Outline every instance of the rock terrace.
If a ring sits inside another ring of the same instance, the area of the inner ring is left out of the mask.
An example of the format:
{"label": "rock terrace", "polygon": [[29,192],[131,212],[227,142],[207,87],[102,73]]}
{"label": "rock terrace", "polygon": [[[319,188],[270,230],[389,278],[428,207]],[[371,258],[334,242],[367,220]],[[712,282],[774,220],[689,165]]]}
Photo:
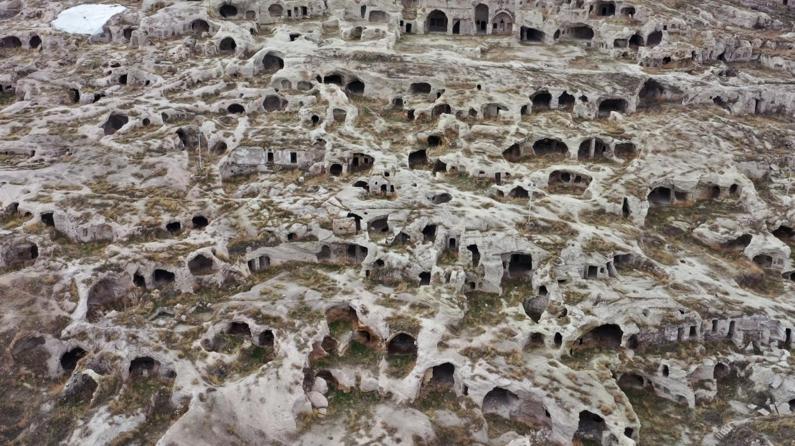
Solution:
{"label": "rock terrace", "polygon": [[504,445],[779,445],[795,438],[795,361],[791,356],[795,301],[795,2],[789,0],[482,0],[146,0],[94,5],[74,1],[4,0],[0,2],[0,384],[0,444],[137,445],[269,444]]}

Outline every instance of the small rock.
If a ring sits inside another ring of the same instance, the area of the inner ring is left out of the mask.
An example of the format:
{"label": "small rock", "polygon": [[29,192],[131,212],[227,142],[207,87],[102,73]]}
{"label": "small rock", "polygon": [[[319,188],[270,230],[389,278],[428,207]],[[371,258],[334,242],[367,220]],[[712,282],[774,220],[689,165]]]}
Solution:
{"label": "small rock", "polygon": [[318,377],[316,377],[314,382],[313,385],[312,390],[320,393],[324,395],[327,394],[328,390],[328,385],[324,378]]}
{"label": "small rock", "polygon": [[308,393],[308,397],[313,407],[318,408],[328,408],[328,401],[324,395],[316,391],[312,391]]}
{"label": "small rock", "polygon": [[372,377],[362,377],[361,381],[360,388],[363,392],[372,392],[377,391],[379,387],[378,380]]}
{"label": "small rock", "polygon": [[332,220],[332,228],[335,235],[342,236],[347,235],[351,235],[356,233],[356,229],[355,225],[356,221],[352,218],[345,218],[343,219],[336,219]]}
{"label": "small rock", "polygon": [[333,372],[333,376],[336,381],[338,389],[341,390],[346,391],[356,386],[356,377],[350,370],[346,370],[338,369]]}

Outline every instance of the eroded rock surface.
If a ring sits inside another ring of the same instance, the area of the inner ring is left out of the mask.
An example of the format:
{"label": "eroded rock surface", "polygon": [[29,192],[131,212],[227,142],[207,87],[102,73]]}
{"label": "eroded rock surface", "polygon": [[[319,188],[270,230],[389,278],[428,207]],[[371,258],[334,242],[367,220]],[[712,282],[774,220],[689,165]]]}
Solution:
{"label": "eroded rock surface", "polygon": [[547,445],[552,444],[786,444],[795,435],[795,376],[791,354],[795,307],[795,2],[784,0],[679,1],[545,0],[534,1],[150,0],[99,6],[74,1],[0,0],[0,350],[0,444],[161,444],[401,444]]}

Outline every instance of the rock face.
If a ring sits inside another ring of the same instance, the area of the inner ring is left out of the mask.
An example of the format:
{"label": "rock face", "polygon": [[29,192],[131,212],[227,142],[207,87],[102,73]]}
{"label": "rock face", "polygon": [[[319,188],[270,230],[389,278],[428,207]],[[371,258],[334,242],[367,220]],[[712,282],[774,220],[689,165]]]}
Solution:
{"label": "rock face", "polygon": [[0,346],[0,444],[481,444],[485,445],[786,444],[795,428],[795,377],[790,356],[795,304],[795,0],[704,1],[517,0],[354,0],[147,0],[112,6],[68,1],[0,0]]}

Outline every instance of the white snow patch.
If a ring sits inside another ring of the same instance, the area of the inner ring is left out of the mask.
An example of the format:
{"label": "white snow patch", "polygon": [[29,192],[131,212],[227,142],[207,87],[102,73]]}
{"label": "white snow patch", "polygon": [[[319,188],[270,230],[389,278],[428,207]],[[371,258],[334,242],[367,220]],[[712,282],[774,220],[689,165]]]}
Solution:
{"label": "white snow patch", "polygon": [[104,25],[111,17],[128,9],[124,6],[116,4],[112,5],[98,4],[82,4],[62,11],[55,20],[51,22],[52,26],[57,29],[69,33],[78,34],[95,35],[101,33]]}

